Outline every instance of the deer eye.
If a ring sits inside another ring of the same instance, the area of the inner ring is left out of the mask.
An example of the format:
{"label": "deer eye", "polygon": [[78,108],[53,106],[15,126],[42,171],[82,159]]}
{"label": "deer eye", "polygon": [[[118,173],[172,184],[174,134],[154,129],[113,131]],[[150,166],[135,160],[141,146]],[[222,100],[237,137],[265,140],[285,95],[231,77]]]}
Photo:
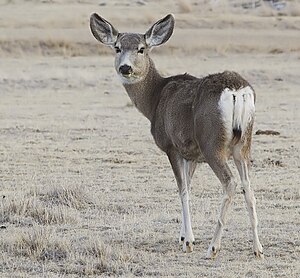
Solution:
{"label": "deer eye", "polygon": [[115,49],[116,53],[120,53],[121,51],[121,49],[120,48],[116,46]]}
{"label": "deer eye", "polygon": [[138,50],[138,53],[143,54],[145,49],[146,48],[142,47]]}

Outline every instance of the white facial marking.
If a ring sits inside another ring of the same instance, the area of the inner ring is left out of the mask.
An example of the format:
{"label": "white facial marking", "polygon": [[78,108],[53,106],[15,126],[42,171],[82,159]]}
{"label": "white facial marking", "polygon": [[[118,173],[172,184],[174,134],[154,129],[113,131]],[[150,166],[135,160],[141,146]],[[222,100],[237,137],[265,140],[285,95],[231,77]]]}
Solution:
{"label": "white facial marking", "polygon": [[[135,83],[135,81],[132,77],[132,74],[125,76],[120,73],[119,68],[124,65],[127,65],[133,67],[133,65],[130,59],[131,53],[130,51],[125,51],[127,52],[122,53],[119,59],[119,63],[117,65],[116,69],[119,77],[123,85],[124,84],[130,84]],[[116,46],[118,47],[117,44]]]}
{"label": "white facial marking", "polygon": [[119,68],[124,65],[127,65],[132,67],[132,63],[130,59],[131,53],[132,52],[127,51],[123,54],[122,55],[120,59]]}
{"label": "white facial marking", "polygon": [[[144,75],[140,75],[136,73],[137,69],[133,62],[132,61],[132,56],[135,55],[139,55],[136,49],[134,52],[130,50],[123,53],[121,55],[118,62],[119,62],[116,67],[116,69],[122,83],[123,84],[133,84],[138,82],[144,79],[145,77]],[[131,67],[132,67],[133,71],[132,73],[126,76],[122,75],[119,70],[120,67],[124,65],[127,65]]]}

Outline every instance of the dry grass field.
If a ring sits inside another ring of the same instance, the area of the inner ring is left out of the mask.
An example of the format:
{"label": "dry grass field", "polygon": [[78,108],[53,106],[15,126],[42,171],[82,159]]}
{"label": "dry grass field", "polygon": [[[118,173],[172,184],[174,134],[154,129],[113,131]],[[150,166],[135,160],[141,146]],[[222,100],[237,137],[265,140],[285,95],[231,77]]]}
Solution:
{"label": "dry grass field", "polygon": [[[282,1],[287,5],[278,11],[263,1],[238,0],[168,1],[133,1],[49,0],[42,1],[0,0],[0,272],[0,277],[135,277],[300,277],[300,189],[300,5],[299,1]],[[195,252],[183,254],[177,243],[180,226],[181,207],[174,177],[166,156],[156,147],[151,137],[149,123],[132,105],[114,71],[112,51],[98,44],[89,31],[88,21],[91,12],[97,12],[109,20],[122,31],[146,31],[151,24],[171,11],[177,20],[174,35],[166,45],[153,51],[152,56],[157,66],[164,75],[188,72],[200,76],[229,69],[240,72],[256,88],[257,98],[255,131],[274,130],[277,134],[254,134],[252,157],[251,181],[256,194],[260,237],[264,246],[265,260],[256,260],[252,253],[252,237],[247,212],[239,186],[224,234],[222,250],[216,260],[205,260],[206,251],[214,231],[222,194],[221,185],[207,165],[199,165],[193,178],[192,205],[193,227],[196,239]],[[255,3],[262,4],[254,9]]]}

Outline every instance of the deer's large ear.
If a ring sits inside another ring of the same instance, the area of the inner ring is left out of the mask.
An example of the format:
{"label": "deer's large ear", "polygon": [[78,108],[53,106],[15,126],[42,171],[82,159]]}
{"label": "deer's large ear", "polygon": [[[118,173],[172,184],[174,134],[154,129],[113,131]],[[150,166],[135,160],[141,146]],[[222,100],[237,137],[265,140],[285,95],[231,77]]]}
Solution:
{"label": "deer's large ear", "polygon": [[107,21],[103,18],[98,15],[98,14],[95,13],[91,15],[90,20],[90,28],[92,33],[97,40],[104,44],[109,46],[113,46],[117,39],[118,33],[118,31]]}
{"label": "deer's large ear", "polygon": [[173,32],[175,21],[173,15],[170,14],[158,21],[145,33],[146,44],[150,47],[156,46],[160,45],[164,43],[169,39]]}

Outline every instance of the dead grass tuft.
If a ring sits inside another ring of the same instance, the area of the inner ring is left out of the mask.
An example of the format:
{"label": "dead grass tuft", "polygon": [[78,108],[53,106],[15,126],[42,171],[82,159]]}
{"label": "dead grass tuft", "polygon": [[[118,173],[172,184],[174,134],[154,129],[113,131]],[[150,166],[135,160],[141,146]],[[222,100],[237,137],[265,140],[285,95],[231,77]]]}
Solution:
{"label": "dead grass tuft", "polygon": [[82,190],[53,188],[49,192],[37,194],[36,189],[23,195],[11,196],[7,196],[1,200],[0,223],[6,223],[26,225],[29,224],[37,223],[45,225],[73,223],[78,221],[79,215],[77,210],[88,206],[91,203]]}
{"label": "dead grass tuft", "polygon": [[50,260],[53,261],[59,261],[63,259],[66,259],[70,250],[70,242],[66,240],[59,238],[55,237],[55,234],[44,227],[38,226],[34,226],[26,231],[22,231],[20,234],[15,235],[13,242],[6,242],[4,245],[4,250],[15,256],[23,256],[28,257],[33,260],[42,261]]}
{"label": "dead grass tuft", "polygon": [[[134,258],[126,247],[115,247],[104,243],[95,236],[90,236],[77,238],[72,238],[59,235],[57,230],[46,226],[35,225],[22,230],[15,230],[11,233],[0,239],[0,247],[3,253],[8,257],[30,259],[30,261],[39,264],[49,264],[51,261],[51,267],[59,273],[66,274],[71,274],[79,276],[92,275],[115,275],[120,276],[133,272],[136,267]],[[20,270],[27,271],[27,265],[20,266]],[[66,269],[66,264],[69,267]]]}
{"label": "dead grass tuft", "polygon": [[98,239],[89,238],[83,243],[81,243],[81,248],[79,251],[80,257],[79,255],[78,261],[81,266],[81,275],[98,275],[106,273],[107,274],[123,275],[129,272],[129,265],[133,258],[134,257],[129,254],[128,250],[122,250],[106,245]]}
{"label": "dead grass tuft", "polygon": [[50,187],[46,190],[41,191],[39,189],[37,193],[42,201],[51,203],[53,205],[61,205],[80,210],[81,209],[87,208],[89,206],[93,204],[92,198],[86,192],[83,187],[76,186],[72,187],[56,186],[52,186],[54,187]]}
{"label": "dead grass tuft", "polygon": [[52,207],[46,206],[41,202],[31,197],[24,197],[17,199],[13,199],[11,200],[3,206],[0,215],[0,222],[4,223],[9,222],[13,224],[32,224],[32,220],[37,223],[46,225],[55,224],[62,224],[66,223],[75,222],[77,218],[77,212],[71,211],[67,208],[63,206]]}
{"label": "dead grass tuft", "polygon": [[269,50],[269,53],[272,54],[279,54],[284,53],[283,49],[275,48],[273,48]]}

